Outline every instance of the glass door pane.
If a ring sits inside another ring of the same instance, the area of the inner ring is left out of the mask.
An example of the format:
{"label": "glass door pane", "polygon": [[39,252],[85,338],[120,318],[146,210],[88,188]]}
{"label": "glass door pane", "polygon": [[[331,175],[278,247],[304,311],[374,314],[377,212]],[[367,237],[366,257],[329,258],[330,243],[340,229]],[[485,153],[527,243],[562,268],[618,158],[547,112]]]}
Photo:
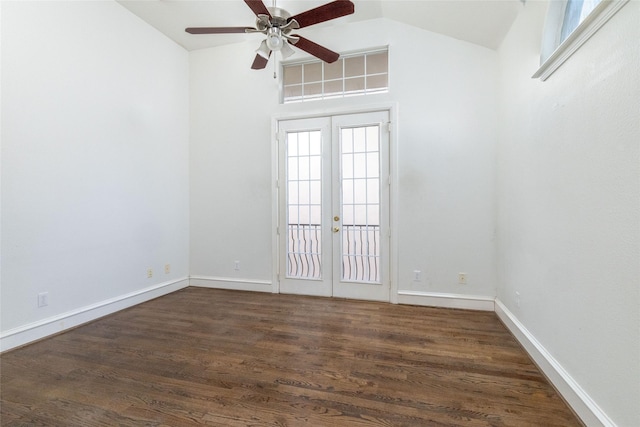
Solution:
{"label": "glass door pane", "polygon": [[322,275],[322,165],[321,138],[321,131],[288,132],[286,138],[286,160],[287,247],[287,260],[286,277],[301,279],[320,279]]}
{"label": "glass door pane", "polygon": [[342,254],[341,258],[342,272],[341,281],[368,283],[381,283],[380,268],[380,125],[367,126],[341,129],[340,146],[342,232]]}

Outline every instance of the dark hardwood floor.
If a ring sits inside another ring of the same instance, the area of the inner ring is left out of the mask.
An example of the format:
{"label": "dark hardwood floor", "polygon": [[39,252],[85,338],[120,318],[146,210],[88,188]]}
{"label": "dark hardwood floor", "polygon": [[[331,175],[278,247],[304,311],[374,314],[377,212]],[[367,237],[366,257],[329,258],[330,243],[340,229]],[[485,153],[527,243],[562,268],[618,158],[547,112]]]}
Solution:
{"label": "dark hardwood floor", "polygon": [[236,426],[572,426],[581,424],[493,313],[443,309],[335,299],[189,288],[106,317],[71,331],[1,355],[1,424],[8,426],[178,426],[203,425]]}

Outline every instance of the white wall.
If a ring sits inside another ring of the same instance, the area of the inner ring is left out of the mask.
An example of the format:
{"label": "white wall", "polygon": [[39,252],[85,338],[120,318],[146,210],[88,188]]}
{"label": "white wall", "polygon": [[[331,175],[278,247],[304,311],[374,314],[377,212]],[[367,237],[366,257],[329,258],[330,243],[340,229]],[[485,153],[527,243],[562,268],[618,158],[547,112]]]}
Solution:
{"label": "white wall", "polygon": [[[223,46],[219,48],[194,51],[190,53],[190,89],[191,151],[190,170],[191,192],[190,203],[191,233],[190,270],[192,276],[235,278],[254,281],[271,281],[271,165],[270,116],[277,104],[277,83],[272,77],[272,71],[257,72],[250,69],[260,39],[256,43]],[[240,261],[240,271],[233,270],[235,260]]]}
{"label": "white wall", "polygon": [[613,422],[620,426],[640,426],[640,222],[640,6],[640,2],[631,1],[545,82],[529,78],[537,69],[541,35],[546,9],[546,3],[528,1],[500,49],[500,134],[498,179],[499,233],[499,299]]}
{"label": "white wall", "polygon": [[[72,313],[188,277],[188,52],[158,33],[115,2],[3,2],[2,7],[2,299],[1,327],[4,339],[14,332]],[[37,308],[37,293],[48,292],[49,306]],[[171,274],[164,274],[164,264],[171,264]],[[154,278],[147,278],[147,268],[153,268]]]}
{"label": "white wall", "polygon": [[[324,113],[356,108],[374,103],[398,103],[399,107],[397,172],[399,180],[398,207],[399,289],[417,292],[469,294],[493,298],[495,294],[494,234],[495,230],[495,176],[497,52],[388,20],[382,19],[332,27],[320,30],[305,29],[305,36],[330,48],[350,51],[390,45],[390,94],[323,102],[278,106],[278,84],[273,78],[273,60],[264,72],[249,70],[260,38],[239,44],[191,52],[191,274],[205,278],[225,278],[269,282],[272,276],[271,117]],[[468,273],[468,286],[458,285],[457,272]],[[423,282],[412,282],[414,268],[423,271]],[[234,271],[234,260],[241,260],[241,271]]]}

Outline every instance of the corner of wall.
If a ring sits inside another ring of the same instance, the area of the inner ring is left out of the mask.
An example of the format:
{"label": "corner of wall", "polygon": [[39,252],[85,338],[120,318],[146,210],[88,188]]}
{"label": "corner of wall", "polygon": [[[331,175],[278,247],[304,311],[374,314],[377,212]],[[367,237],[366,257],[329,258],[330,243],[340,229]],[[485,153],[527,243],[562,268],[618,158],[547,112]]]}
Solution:
{"label": "corner of wall", "polygon": [[587,426],[598,426],[615,427],[615,424],[551,354],[500,300],[496,298],[495,305],[495,311],[499,318],[525,349],[534,362],[578,416]]}

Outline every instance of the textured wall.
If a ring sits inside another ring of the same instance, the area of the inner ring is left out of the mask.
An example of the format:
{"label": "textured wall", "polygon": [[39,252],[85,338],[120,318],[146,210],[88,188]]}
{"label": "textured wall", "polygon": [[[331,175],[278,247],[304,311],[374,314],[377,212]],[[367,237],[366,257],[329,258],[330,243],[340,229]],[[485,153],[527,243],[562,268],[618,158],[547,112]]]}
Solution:
{"label": "textured wall", "polygon": [[[172,279],[188,276],[188,53],[114,2],[69,2],[3,2],[2,9],[2,332],[114,298]],[[49,306],[37,308],[37,293],[49,293]],[[164,274],[164,264],[171,264],[171,274]],[[154,278],[147,279],[147,268],[154,269]]]}
{"label": "textured wall", "polygon": [[498,182],[499,230],[499,298],[614,422],[621,426],[640,426],[640,280],[640,47],[640,2],[631,1],[622,9],[545,82],[529,78],[537,69],[541,33],[546,8],[544,3],[527,2],[500,50],[501,100]]}

